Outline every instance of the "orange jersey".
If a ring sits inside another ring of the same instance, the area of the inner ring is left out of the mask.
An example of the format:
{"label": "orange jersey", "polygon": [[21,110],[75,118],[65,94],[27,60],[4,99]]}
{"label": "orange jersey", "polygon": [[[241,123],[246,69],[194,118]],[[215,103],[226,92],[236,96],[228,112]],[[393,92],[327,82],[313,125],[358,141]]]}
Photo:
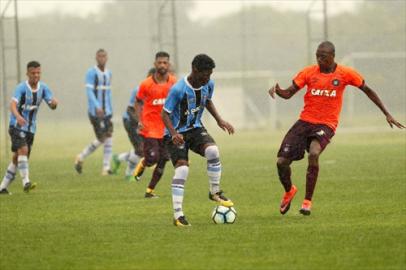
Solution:
{"label": "orange jersey", "polygon": [[176,77],[169,75],[167,82],[163,84],[157,84],[152,76],[150,76],[142,82],[139,88],[136,99],[143,102],[143,105],[141,117],[141,121],[143,125],[143,128],[140,132],[141,135],[148,138],[155,138],[159,139],[163,138],[164,132],[164,124],[161,118],[161,112],[167,96],[169,92],[169,90],[176,81]]}
{"label": "orange jersey", "polygon": [[300,118],[301,120],[315,124],[325,124],[335,131],[337,127],[342,106],[343,96],[346,85],[351,85],[357,87],[361,87],[364,83],[363,77],[356,71],[348,67],[337,65],[336,70],[332,73],[321,73],[318,65],[312,65],[305,68],[297,74],[293,81],[297,87],[302,88],[307,84],[307,90],[304,99],[304,107],[301,113]]}

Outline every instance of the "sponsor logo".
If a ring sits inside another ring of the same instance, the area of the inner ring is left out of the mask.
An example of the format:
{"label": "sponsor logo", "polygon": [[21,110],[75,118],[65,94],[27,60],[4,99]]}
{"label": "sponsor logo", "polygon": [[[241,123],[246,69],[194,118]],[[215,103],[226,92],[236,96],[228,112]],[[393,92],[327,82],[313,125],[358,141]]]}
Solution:
{"label": "sponsor logo", "polygon": [[315,89],[311,89],[310,91],[313,96],[321,96],[332,97],[336,97],[337,93],[336,95],[336,90],[329,90]]}
{"label": "sponsor logo", "polygon": [[199,134],[202,136],[208,136],[208,133],[207,132],[203,132]]}
{"label": "sponsor logo", "polygon": [[333,85],[335,86],[339,86],[340,82],[338,79],[334,79],[332,82]]}
{"label": "sponsor logo", "polygon": [[289,152],[290,148],[290,145],[288,144],[286,144],[283,149],[283,152]]}
{"label": "sponsor logo", "polygon": [[25,104],[21,107],[25,110],[26,110],[30,111],[38,109],[38,106],[36,105],[29,105]]}
{"label": "sponsor logo", "polygon": [[200,110],[200,107],[195,108],[190,110],[187,110],[185,113],[185,115],[194,114]]}
{"label": "sponsor logo", "polygon": [[19,134],[20,138],[25,138],[26,136],[25,132],[20,132]]}
{"label": "sponsor logo", "polygon": [[165,102],[165,98],[160,98],[162,99],[155,99],[152,101],[152,105],[155,106],[163,105]]}

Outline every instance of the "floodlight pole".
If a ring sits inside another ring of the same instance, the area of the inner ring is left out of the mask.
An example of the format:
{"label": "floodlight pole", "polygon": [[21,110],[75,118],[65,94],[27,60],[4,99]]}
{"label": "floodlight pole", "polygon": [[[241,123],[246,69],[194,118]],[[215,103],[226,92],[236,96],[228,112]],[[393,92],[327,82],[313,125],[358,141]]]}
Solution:
{"label": "floodlight pole", "polygon": [[323,22],[324,30],[323,28],[324,32],[323,30],[324,36],[324,41],[327,41],[328,39],[328,26],[327,9],[327,0],[323,0]]}

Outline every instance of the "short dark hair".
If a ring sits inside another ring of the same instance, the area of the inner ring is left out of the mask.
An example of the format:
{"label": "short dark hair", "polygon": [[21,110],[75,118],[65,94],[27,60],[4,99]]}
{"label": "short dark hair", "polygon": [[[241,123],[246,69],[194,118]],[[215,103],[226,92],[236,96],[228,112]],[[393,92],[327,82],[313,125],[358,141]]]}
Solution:
{"label": "short dark hair", "polygon": [[103,53],[107,53],[107,51],[105,49],[101,48],[97,50],[96,55],[103,52]]}
{"label": "short dark hair", "polygon": [[30,68],[37,68],[41,66],[39,62],[37,61],[31,61],[29,62],[28,62],[27,66],[27,70]]}
{"label": "short dark hair", "polygon": [[323,47],[329,49],[334,55],[335,53],[335,47],[333,43],[329,41],[322,41],[324,42],[320,43],[318,47]]}
{"label": "short dark hair", "polygon": [[170,58],[170,57],[169,53],[168,53],[164,51],[161,51],[157,52],[155,56],[155,60],[156,60],[161,57],[165,57]]}
{"label": "short dark hair", "polygon": [[212,70],[214,67],[215,69],[215,63],[213,59],[207,55],[205,54],[199,54],[195,56],[192,62],[192,67],[194,67],[199,71],[203,71]]}

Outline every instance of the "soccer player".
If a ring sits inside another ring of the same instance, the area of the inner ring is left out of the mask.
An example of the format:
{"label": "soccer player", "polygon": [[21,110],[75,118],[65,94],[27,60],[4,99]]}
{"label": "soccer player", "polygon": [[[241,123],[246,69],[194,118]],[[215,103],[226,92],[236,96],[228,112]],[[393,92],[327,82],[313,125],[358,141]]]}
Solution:
{"label": "soccer player", "polygon": [[102,144],[104,144],[104,151],[102,175],[107,175],[112,174],[110,167],[110,162],[112,155],[112,142],[113,124],[111,120],[112,118],[112,104],[111,83],[112,75],[111,71],[106,68],[107,56],[107,52],[103,49],[99,49],[96,53],[96,59],[97,65],[88,70],[86,76],[86,87],[88,102],[88,115],[96,136],[96,139],[87,146],[81,153],[77,155],[75,162],[75,169],[80,175],[82,172],[84,159],[91,154]]}
{"label": "soccer player", "polygon": [[308,153],[308,165],[306,177],[306,194],[299,213],[305,215],[311,215],[312,198],[317,180],[319,169],[319,157],[334,135],[337,126],[342,105],[344,90],[347,85],[355,86],[365,93],[368,97],[384,114],[388,123],[392,127],[404,128],[404,126],[395,120],[387,110],[377,94],[365,82],[362,76],[356,70],[337,64],[334,59],[335,55],[335,46],[328,40],[319,45],[316,52],[317,65],[307,66],[296,75],[291,86],[286,89],[280,89],[278,83],[269,90],[270,97],[275,98],[275,94],[285,99],[289,99],[306,85],[307,89],[304,99],[304,107],[299,119],[290,129],[283,140],[278,153],[277,166],[279,178],[285,190],[280,206],[280,214],[286,214],[297,191],[296,186],[292,184],[290,164],[294,161],[303,159],[306,150]]}
{"label": "soccer player", "polygon": [[[140,160],[143,155],[142,141],[142,137],[138,133],[138,119],[134,109],[135,103],[135,99],[138,92],[139,87],[137,85],[131,93],[130,100],[127,109],[123,115],[123,120],[124,126],[127,132],[128,137],[130,141],[133,146],[133,149],[127,152],[121,153],[117,155],[115,153],[113,156],[112,172],[115,174],[117,172],[121,162],[127,162],[127,168],[125,173],[125,177],[127,180],[131,180],[134,169],[137,164]],[[147,77],[151,76],[156,72],[155,68],[151,68],[148,72]]]}
{"label": "soccer player", "polygon": [[220,189],[221,167],[219,150],[214,140],[208,133],[202,124],[201,119],[205,107],[215,119],[219,127],[231,134],[235,133],[232,125],[222,119],[218,113],[212,99],[214,88],[214,81],[209,79],[215,66],[213,59],[203,53],[195,56],[192,62],[192,70],[190,74],[177,82],[171,89],[165,103],[162,113],[162,118],[166,127],[165,143],[170,154],[172,162],[175,168],[175,173],[172,182],[172,196],[174,215],[174,226],[190,226],[184,215],[182,207],[184,194],[184,187],[189,171],[188,155],[189,149],[207,159],[207,172],[209,180],[209,199],[228,207],[233,206],[233,202],[229,199],[225,197],[223,193]]}
{"label": "soccer player", "polygon": [[169,90],[176,81],[175,77],[169,73],[170,57],[168,53],[162,51],[157,53],[156,52],[154,64],[155,68],[155,73],[146,79],[140,84],[135,103],[135,110],[139,120],[138,125],[139,133],[143,138],[143,157],[137,165],[134,171],[134,176],[139,179],[146,167],[156,166],[153,172],[151,180],[146,190],[145,198],[157,198],[157,195],[153,192],[163,174],[166,163],[169,159],[163,140],[164,130],[164,125],[161,118],[161,113],[163,105],[168,94]]}
{"label": "soccer player", "polygon": [[46,84],[40,81],[41,71],[41,64],[36,61],[32,61],[27,64],[27,74],[28,80],[17,85],[12,99],[10,105],[10,109],[9,134],[11,138],[12,161],[9,164],[5,175],[0,186],[0,194],[11,194],[7,188],[14,179],[16,174],[17,168],[22,178],[23,190],[27,193],[36,187],[36,183],[32,183],[29,178],[29,165],[28,161],[32,147],[36,130],[36,124],[37,112],[43,99],[52,110],[56,109],[58,102],[53,96],[51,91]]}

